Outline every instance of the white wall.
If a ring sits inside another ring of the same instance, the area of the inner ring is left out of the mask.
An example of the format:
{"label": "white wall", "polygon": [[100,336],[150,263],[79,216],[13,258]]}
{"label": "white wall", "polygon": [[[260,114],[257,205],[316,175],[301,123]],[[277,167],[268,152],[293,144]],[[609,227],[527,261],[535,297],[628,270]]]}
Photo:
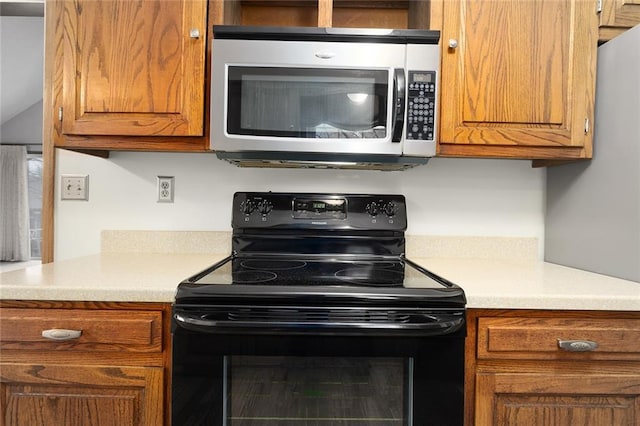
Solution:
{"label": "white wall", "polygon": [[[55,260],[98,253],[100,249],[100,233],[102,229],[150,230],[230,230],[230,204],[234,191],[339,192],[401,193],[407,197],[409,221],[408,234],[421,235],[500,236],[536,237],[543,247],[544,223],[545,169],[531,169],[531,161],[457,159],[434,158],[426,165],[402,172],[279,169],[251,169],[239,168],[217,159],[214,154],[180,154],[112,152],[108,160],[63,150],[58,150],[55,211]],[[60,174],[90,174],[89,201],[59,201]],[[156,203],[156,175],[175,176],[176,197],[174,204]]]}
{"label": "white wall", "polygon": [[17,114],[17,115],[0,125],[0,142],[14,144],[18,143],[25,144],[41,145],[43,134],[43,102],[41,98],[40,100],[30,107]]}
{"label": "white wall", "polygon": [[44,17],[8,16],[0,16],[0,124],[3,124],[23,111],[42,100],[43,96],[44,31]]}

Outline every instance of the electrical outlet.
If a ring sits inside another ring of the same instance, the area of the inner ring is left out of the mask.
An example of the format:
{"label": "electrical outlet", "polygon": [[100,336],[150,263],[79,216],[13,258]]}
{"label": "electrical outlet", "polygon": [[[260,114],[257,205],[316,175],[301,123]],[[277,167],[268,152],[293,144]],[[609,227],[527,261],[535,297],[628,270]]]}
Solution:
{"label": "electrical outlet", "polygon": [[61,175],[61,200],[88,200],[89,175]]}
{"label": "electrical outlet", "polygon": [[158,197],[157,201],[165,203],[174,203],[175,178],[172,176],[157,176],[157,187]]}

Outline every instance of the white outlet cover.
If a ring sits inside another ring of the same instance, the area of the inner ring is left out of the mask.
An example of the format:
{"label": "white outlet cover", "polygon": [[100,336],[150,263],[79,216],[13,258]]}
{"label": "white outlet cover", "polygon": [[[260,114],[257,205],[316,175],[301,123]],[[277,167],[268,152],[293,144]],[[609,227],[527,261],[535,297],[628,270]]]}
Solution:
{"label": "white outlet cover", "polygon": [[61,200],[88,200],[89,179],[89,175],[61,175]]}
{"label": "white outlet cover", "polygon": [[171,176],[157,176],[157,202],[162,203],[174,203],[175,181],[175,177]]}

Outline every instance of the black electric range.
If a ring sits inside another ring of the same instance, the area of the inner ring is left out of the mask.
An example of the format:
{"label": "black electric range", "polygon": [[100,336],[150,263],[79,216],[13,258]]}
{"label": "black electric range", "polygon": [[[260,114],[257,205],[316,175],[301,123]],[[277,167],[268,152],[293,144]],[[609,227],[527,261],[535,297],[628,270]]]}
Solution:
{"label": "black electric range", "polygon": [[172,425],[215,425],[282,425],[313,426],[323,424],[350,426],[369,424],[394,426],[463,425],[464,406],[465,293],[460,287],[408,260],[405,255],[406,201],[402,195],[243,193],[234,194],[232,220],[232,253],[226,258],[179,284],[173,309],[172,328]]}

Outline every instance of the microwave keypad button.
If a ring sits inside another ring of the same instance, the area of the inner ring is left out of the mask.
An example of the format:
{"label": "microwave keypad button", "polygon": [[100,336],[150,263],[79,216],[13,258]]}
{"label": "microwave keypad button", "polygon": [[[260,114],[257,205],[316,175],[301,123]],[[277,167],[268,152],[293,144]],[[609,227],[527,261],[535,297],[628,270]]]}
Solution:
{"label": "microwave keypad button", "polygon": [[431,71],[409,71],[407,99],[408,98],[406,139],[415,140],[434,140],[435,91],[435,72]]}

